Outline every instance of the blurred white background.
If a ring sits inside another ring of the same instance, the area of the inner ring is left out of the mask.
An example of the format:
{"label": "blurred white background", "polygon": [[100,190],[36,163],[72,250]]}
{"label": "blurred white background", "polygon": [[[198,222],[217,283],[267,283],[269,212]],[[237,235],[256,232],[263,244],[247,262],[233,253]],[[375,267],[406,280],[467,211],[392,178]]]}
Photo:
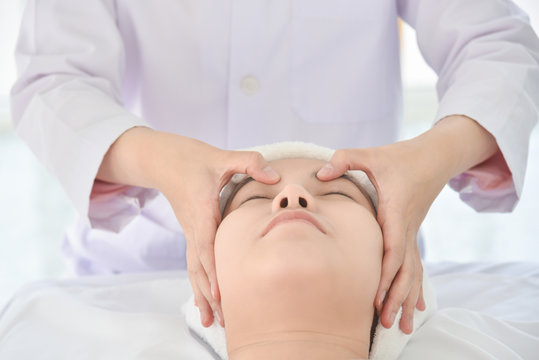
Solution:
{"label": "blurred white background", "polygon": [[[62,259],[60,248],[64,229],[74,218],[74,209],[56,180],[48,174],[22,141],[14,135],[10,121],[8,95],[16,76],[13,54],[24,0],[0,0],[0,308],[16,290],[28,282],[41,279],[62,277],[66,269]],[[424,223],[426,239],[426,256],[428,261],[539,261],[539,204],[539,128],[532,133],[527,177],[521,201],[512,214],[479,214],[461,202],[457,194],[446,186],[433,205]],[[403,128],[402,138],[410,138],[428,129],[436,113],[437,101],[435,90],[436,75],[424,62],[418,50],[413,29],[404,24],[403,29],[402,64],[405,93],[405,124]],[[539,31],[539,0],[516,0],[518,4],[529,14],[534,28]]]}

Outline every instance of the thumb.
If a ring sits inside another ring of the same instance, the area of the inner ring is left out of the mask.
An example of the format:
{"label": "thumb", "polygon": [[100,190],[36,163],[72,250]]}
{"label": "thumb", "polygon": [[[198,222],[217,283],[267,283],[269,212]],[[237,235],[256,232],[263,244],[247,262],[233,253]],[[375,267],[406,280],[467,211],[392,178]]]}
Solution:
{"label": "thumb", "polygon": [[357,149],[353,148],[351,149],[342,149],[336,150],[328,163],[321,168],[317,174],[318,178],[323,181],[326,181],[334,179],[342,175],[349,170],[363,170],[368,176],[370,173],[370,168],[368,164],[372,163],[370,149],[368,148]]}
{"label": "thumb", "polygon": [[353,153],[354,149],[340,149],[335,151],[328,163],[327,163],[318,171],[317,176],[319,179],[325,181],[334,179],[342,175],[347,171],[353,168],[352,160],[355,157]]}
{"label": "thumb", "polygon": [[226,180],[228,182],[235,173],[247,174],[257,181],[268,184],[274,184],[280,180],[280,176],[268,163],[259,152],[253,151],[231,151],[230,153],[231,157],[228,163],[228,172]]}

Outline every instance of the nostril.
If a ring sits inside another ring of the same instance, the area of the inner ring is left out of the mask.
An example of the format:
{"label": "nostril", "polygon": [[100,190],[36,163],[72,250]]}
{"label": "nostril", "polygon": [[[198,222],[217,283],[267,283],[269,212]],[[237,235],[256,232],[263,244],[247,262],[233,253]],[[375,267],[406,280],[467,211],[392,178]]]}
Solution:
{"label": "nostril", "polygon": [[282,199],[280,203],[280,207],[283,208],[287,207],[288,203],[288,201],[286,197]]}
{"label": "nostril", "polygon": [[306,199],[305,199],[301,197],[299,199],[299,203],[301,207],[305,208],[307,207],[307,203]]}

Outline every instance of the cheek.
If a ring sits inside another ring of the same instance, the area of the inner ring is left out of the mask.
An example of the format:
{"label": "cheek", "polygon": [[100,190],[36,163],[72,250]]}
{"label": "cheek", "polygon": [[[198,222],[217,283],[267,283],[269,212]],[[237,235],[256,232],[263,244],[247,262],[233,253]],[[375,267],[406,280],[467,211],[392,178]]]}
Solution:
{"label": "cheek", "polygon": [[335,231],[335,237],[339,247],[343,261],[343,266],[347,267],[348,273],[356,277],[355,281],[370,292],[376,291],[381,274],[381,270],[383,251],[383,239],[380,227],[374,216],[367,209],[354,205],[343,207],[342,204],[337,212],[339,216],[333,216],[333,220]]}
{"label": "cheek", "polygon": [[241,262],[248,257],[253,244],[260,229],[260,220],[262,217],[255,211],[243,211],[243,209],[238,209],[227,216],[221,223],[216,233],[214,248],[216,269],[219,285],[221,287],[228,287],[229,282],[233,281],[238,276],[234,276],[241,267]]}

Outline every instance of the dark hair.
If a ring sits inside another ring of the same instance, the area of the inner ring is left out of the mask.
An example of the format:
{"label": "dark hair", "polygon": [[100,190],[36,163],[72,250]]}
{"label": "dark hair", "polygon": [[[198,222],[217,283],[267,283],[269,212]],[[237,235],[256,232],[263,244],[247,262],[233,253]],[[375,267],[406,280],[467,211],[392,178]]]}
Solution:
{"label": "dark hair", "polygon": [[377,325],[379,321],[379,317],[375,308],[374,313],[373,320],[372,322],[370,334],[370,338],[369,353],[371,352],[373,342]]}

